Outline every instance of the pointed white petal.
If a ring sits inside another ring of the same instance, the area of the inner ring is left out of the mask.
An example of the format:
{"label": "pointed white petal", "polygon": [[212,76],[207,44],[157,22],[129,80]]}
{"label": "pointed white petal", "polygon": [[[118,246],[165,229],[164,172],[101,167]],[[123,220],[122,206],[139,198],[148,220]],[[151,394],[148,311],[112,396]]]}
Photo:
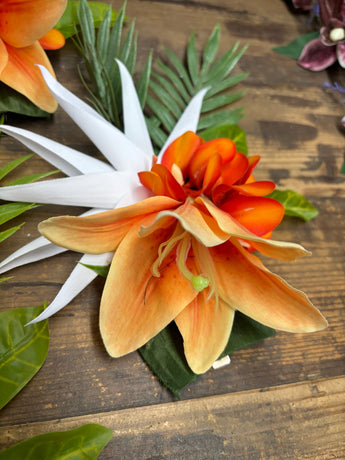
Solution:
{"label": "pointed white petal", "polygon": [[113,168],[108,164],[63,145],[44,137],[23,129],[5,125],[1,125],[0,130],[16,139],[50,163],[69,176],[73,176],[82,174],[104,172],[113,170]]}
{"label": "pointed white petal", "polygon": [[147,154],[150,160],[154,154],[154,151],[151,142],[143,113],[132,78],[124,64],[120,61],[116,60],[119,67],[121,79],[122,89],[123,112],[124,122],[124,131],[126,136],[139,148]]}
{"label": "pointed white petal", "polygon": [[20,248],[0,263],[0,274],[5,273],[5,272],[17,267],[40,260],[45,259],[63,252],[67,249],[56,246],[52,243],[42,236],[41,236]]}
{"label": "pointed white petal", "polygon": [[[41,236],[20,248],[0,263],[0,274],[4,273],[14,268],[48,258],[63,252],[67,251],[67,249],[60,247],[58,247],[42,236]],[[84,216],[102,212],[106,210],[104,209],[94,208],[82,214]]]}
{"label": "pointed white petal", "polygon": [[103,253],[105,254],[93,255],[85,254],[72,272],[53,301],[40,315],[26,325],[29,325],[41,321],[48,318],[66,306],[97,277],[97,273],[81,264],[98,265],[109,265],[113,257],[113,253]]}
{"label": "pointed white petal", "polygon": [[158,162],[160,162],[163,154],[168,146],[177,138],[183,134],[187,131],[191,131],[196,132],[198,123],[200,117],[200,113],[203,100],[204,97],[209,88],[206,88],[198,92],[194,97],[193,97],[173,129],[164,145],[161,150],[158,156]]}
{"label": "pointed white petal", "polygon": [[132,205],[150,197],[154,196],[154,194],[148,189],[141,184],[137,186],[130,189],[119,201],[116,206],[116,208],[118,208]]}
{"label": "pointed white petal", "polygon": [[145,170],[150,168],[151,161],[146,154],[125,136],[121,131],[101,117],[96,111],[86,104],[57,82],[44,67],[39,66],[43,76],[51,92],[60,105],[92,141],[115,168],[124,172],[124,170],[137,172]]}
{"label": "pointed white petal", "polygon": [[115,171],[108,173],[92,174],[44,181],[21,185],[9,186],[0,188],[0,199],[10,201],[16,201],[77,206],[94,207],[109,209],[114,208],[119,200],[130,188],[138,185],[139,181],[137,175],[130,172],[124,172]]}

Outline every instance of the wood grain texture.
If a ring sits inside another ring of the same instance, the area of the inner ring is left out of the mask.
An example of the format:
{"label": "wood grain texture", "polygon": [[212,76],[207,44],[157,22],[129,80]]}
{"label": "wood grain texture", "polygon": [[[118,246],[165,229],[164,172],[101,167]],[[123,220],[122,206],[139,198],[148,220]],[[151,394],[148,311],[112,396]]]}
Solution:
{"label": "wood grain texture", "polygon": [[[234,353],[231,365],[217,371],[212,370],[181,392],[182,402],[178,402],[157,380],[136,353],[115,360],[106,355],[98,330],[98,310],[103,281],[98,279],[50,321],[51,346],[44,366],[31,382],[0,413],[1,441],[4,446],[39,432],[76,426],[86,420],[103,422],[114,429],[116,436],[101,458],[133,458],[143,452],[142,458],[220,458],[231,455],[236,459],[295,458],[341,458],[343,434],[345,355],[344,310],[345,286],[344,211],[345,177],[339,173],[344,153],[344,132],[339,123],[344,111],[336,95],[323,92],[321,85],[327,78],[345,84],[344,73],[334,68],[328,72],[312,73],[298,67],[293,60],[274,53],[271,48],[287,43],[308,30],[305,16],[292,15],[283,0],[251,0],[167,1],[129,0],[126,15],[135,18],[139,37],[139,69],[152,47],[155,57],[164,58],[163,48],[168,47],[182,58],[189,34],[195,30],[198,50],[202,49],[215,24],[220,22],[222,31],[221,48],[222,53],[237,41],[250,45],[235,72],[249,72],[250,76],[235,89],[246,90],[246,97],[233,106],[245,105],[245,116],[239,125],[246,131],[250,154],[261,154],[256,178],[274,180],[280,189],[293,189],[302,193],[319,209],[319,217],[307,223],[291,218],[286,219],[275,233],[276,239],[299,242],[312,251],[312,256],[292,263],[264,259],[265,264],[296,287],[305,291],[329,320],[329,328],[319,333],[295,335],[278,332],[277,336]],[[74,253],[66,253],[36,264],[11,271],[12,280],[0,284],[0,309],[36,305],[52,300],[80,257]],[[10,116],[7,124],[23,127],[95,156],[100,154],[60,109],[48,120],[36,120]],[[59,206],[42,206],[25,215],[26,224],[18,233],[0,246],[1,260],[34,237],[38,222],[50,216],[83,211]],[[70,42],[64,50],[50,53],[58,79],[78,96],[85,97],[76,67],[83,63]],[[27,153],[26,149],[9,137],[0,137],[0,165]],[[51,170],[50,166],[36,156],[18,170],[18,175]],[[125,457],[130,444],[134,456]],[[121,2],[113,1],[117,10]],[[23,222],[20,217],[13,224]]]}
{"label": "wood grain texture", "polygon": [[259,392],[255,390],[186,401],[109,412],[37,423],[16,425],[3,429],[0,435],[0,446],[7,446],[41,433],[75,428],[85,423],[98,422],[111,429],[115,435],[102,453],[102,459],[186,459],[197,459],[235,458],[240,460],[263,459],[320,459],[343,458],[344,450],[343,428],[345,423],[345,395],[344,391],[345,381],[344,377],[306,382],[264,389]]}

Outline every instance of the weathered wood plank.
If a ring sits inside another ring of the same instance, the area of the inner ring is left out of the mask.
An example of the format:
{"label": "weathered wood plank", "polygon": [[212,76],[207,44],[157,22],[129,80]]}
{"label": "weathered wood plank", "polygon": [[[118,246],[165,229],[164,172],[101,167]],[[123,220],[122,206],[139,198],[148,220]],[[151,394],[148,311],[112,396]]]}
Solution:
{"label": "weathered wood plank", "polygon": [[235,458],[239,460],[266,459],[318,459],[343,458],[345,450],[344,432],[345,420],[345,377],[325,380],[320,380],[264,389],[260,391],[250,391],[147,407],[139,407],[134,409],[109,412],[37,423],[16,425],[2,429],[0,436],[0,446],[5,447],[40,433],[70,429],[75,428],[85,423],[100,423],[112,429],[114,434],[113,438],[101,455],[99,459],[131,459],[135,458],[186,459]]}
{"label": "weathered wood plank", "polygon": [[[150,49],[154,48],[155,56],[162,56],[165,45],[181,56],[190,32],[197,32],[197,46],[201,49],[216,23],[220,21],[222,28],[221,51],[225,50],[237,40],[250,45],[236,72],[250,72],[250,76],[237,89],[247,89],[247,95],[234,106],[246,105],[246,115],[240,124],[246,131],[251,154],[261,154],[262,158],[257,171],[257,179],[273,178],[280,188],[292,188],[305,194],[319,208],[320,216],[309,224],[288,218],[276,233],[276,238],[300,242],[313,252],[313,256],[290,264],[265,260],[268,267],[308,293],[314,303],[322,309],[329,321],[329,329],[317,334],[294,336],[282,333],[271,339],[233,354],[231,366],[217,371],[210,371],[182,393],[183,399],[240,392],[296,382],[345,375],[344,300],[345,296],[344,199],[344,177],[338,173],[343,160],[344,138],[338,127],[344,109],[334,97],[323,92],[321,86],[327,76],[325,72],[312,73],[299,68],[294,61],[272,52],[273,47],[287,43],[305,30],[304,19],[292,16],[282,0],[249,1],[235,0],[226,3],[220,0],[180,2],[157,2],[130,0],[127,9],[128,17],[136,17],[139,34],[139,63],[143,63]],[[90,414],[90,420],[96,418],[98,413],[170,402],[175,398],[154,378],[136,353],[117,360],[108,357],[102,345],[98,330],[98,310],[102,281],[98,280],[86,290],[69,306],[50,321],[51,345],[46,363],[31,383],[0,413],[0,425],[7,426]],[[77,254],[67,253],[53,259],[11,271],[12,279],[0,285],[1,309],[40,304],[53,298],[79,258]],[[100,155],[62,111],[58,110],[50,120],[33,120],[10,116],[8,123],[26,128],[91,154]],[[0,246],[1,259],[35,236],[37,223],[49,216],[81,211],[69,208],[43,206],[25,215],[26,225],[16,235]],[[66,48],[52,55],[59,80],[78,95],[85,96],[76,70],[81,61],[72,45],[68,44]],[[0,164],[28,152],[8,136],[0,139]],[[34,157],[19,173],[27,174],[51,169],[44,161]],[[230,395],[231,405],[235,404],[235,395]],[[121,2],[113,1],[117,9]]]}

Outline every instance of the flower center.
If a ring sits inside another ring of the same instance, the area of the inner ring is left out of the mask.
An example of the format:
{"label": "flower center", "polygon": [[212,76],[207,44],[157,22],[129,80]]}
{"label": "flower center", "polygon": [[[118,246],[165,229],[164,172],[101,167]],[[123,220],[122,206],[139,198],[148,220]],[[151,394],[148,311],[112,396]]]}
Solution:
{"label": "flower center", "polygon": [[330,31],[330,40],[333,42],[337,42],[343,40],[345,37],[345,32],[344,28],[335,28]]}

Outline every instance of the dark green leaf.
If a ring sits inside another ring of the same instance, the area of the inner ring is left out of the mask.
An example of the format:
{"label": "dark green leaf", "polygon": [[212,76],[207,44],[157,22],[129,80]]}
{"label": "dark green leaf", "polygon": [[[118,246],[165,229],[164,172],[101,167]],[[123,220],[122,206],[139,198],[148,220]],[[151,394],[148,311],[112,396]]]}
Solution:
{"label": "dark green leaf", "polygon": [[185,102],[185,106],[190,100],[190,96],[187,91],[182,82],[178,74],[174,73],[172,69],[163,63],[159,61],[156,61],[157,66],[158,66],[170,80],[178,91]]}
{"label": "dark green leaf", "polygon": [[314,31],[316,32],[311,32],[300,36],[291,42],[287,45],[273,48],[274,51],[278,53],[297,60],[300,56],[303,49],[307,43],[316,38],[320,36],[319,31]]}
{"label": "dark green leaf", "polygon": [[206,75],[209,69],[217,54],[219,45],[220,35],[220,26],[218,23],[213,30],[211,35],[209,38],[204,50],[202,61],[201,75],[202,81],[204,76]]}
{"label": "dark green leaf", "polygon": [[211,127],[216,126],[231,124],[235,124],[243,118],[244,115],[242,111],[243,107],[238,109],[230,110],[213,113],[203,117],[199,120],[198,129],[199,130],[207,129]]}
{"label": "dark green leaf", "polygon": [[227,94],[223,94],[212,98],[213,99],[209,99],[205,98],[202,105],[202,113],[208,112],[219,108],[229,104],[241,98],[246,93],[242,92],[238,92],[238,93]]}
{"label": "dark green leaf", "polygon": [[185,103],[183,99],[173,84],[163,76],[159,74],[156,72],[152,72],[152,75],[159,83],[172,98],[178,103],[180,107],[185,107]]}
{"label": "dark green leaf", "polygon": [[167,131],[170,132],[173,128],[175,124],[175,121],[171,114],[166,107],[161,105],[157,100],[148,95],[147,100],[147,104],[156,116],[161,122]]}
{"label": "dark green leaf", "polygon": [[37,207],[38,205],[30,203],[8,203],[10,204],[5,204],[0,206],[0,225],[16,217],[30,209]]}
{"label": "dark green leaf", "polygon": [[23,223],[19,225],[11,228],[5,231],[0,232],[0,242],[4,241],[12,235],[24,225],[24,223]]}
{"label": "dark green leaf", "polygon": [[191,34],[187,48],[187,59],[189,74],[191,78],[192,82],[194,86],[198,86],[198,80],[199,82],[198,75],[199,70],[198,67],[198,58],[195,45],[195,35]]}
{"label": "dark green leaf", "polygon": [[112,14],[112,8],[109,4],[109,7],[100,25],[97,36],[97,51],[100,58],[104,63],[108,52],[109,39],[110,35],[111,20]]}
{"label": "dark green leaf", "polygon": [[[27,383],[37,372],[45,361],[49,345],[49,333],[47,320],[28,326],[24,325],[40,314],[44,310],[43,306],[12,309],[0,313],[0,380],[1,384],[0,401],[0,408],[4,407]],[[7,458],[3,456],[0,458]]]}
{"label": "dark green leaf", "polygon": [[193,86],[187,71],[184,66],[178,58],[173,52],[168,49],[164,49],[171,62],[177,71],[181,79],[184,83],[187,89],[190,94],[193,94]]}
{"label": "dark green leaf", "polygon": [[[80,6],[80,2],[71,0],[67,2],[67,5],[63,15],[58,22],[55,27],[57,29],[63,34],[66,39],[72,36],[76,33],[76,25],[79,25],[78,11]],[[89,1],[88,3],[92,14],[94,23],[96,28],[99,27],[102,21],[107,13],[109,6],[107,3],[94,1]],[[111,21],[114,22],[116,18],[116,14],[115,11],[112,11]]]}
{"label": "dark green leaf", "polygon": [[0,113],[5,113],[9,112],[34,117],[39,117],[46,118],[50,116],[50,114],[40,109],[35,105],[28,99],[23,95],[2,83],[0,83]]}
{"label": "dark green leaf", "polygon": [[318,215],[318,210],[302,195],[292,190],[287,190],[283,191],[279,190],[275,190],[268,196],[280,202],[284,207],[285,211],[285,215],[291,216],[298,217],[306,221],[308,221],[314,218]]}
{"label": "dark green leaf", "polygon": [[5,166],[0,169],[0,180],[2,179],[8,174],[12,171],[18,166],[34,155],[30,154],[29,155],[23,156],[6,164]]}
{"label": "dark green leaf", "polygon": [[107,277],[109,270],[110,266],[109,265],[103,266],[99,266],[87,264],[81,263],[81,265],[85,266],[85,267],[90,269],[97,273],[99,275],[105,278]]}
{"label": "dark green leaf", "polygon": [[113,434],[110,429],[98,424],[87,424],[73,430],[47,433],[36,436],[21,442],[1,452],[0,453],[0,460],[92,460],[96,460],[101,452],[111,439]]}
{"label": "dark green leaf", "polygon": [[150,79],[152,63],[152,52],[150,52],[150,53],[145,64],[144,69],[141,75],[137,88],[138,97],[142,108],[145,106]]}
{"label": "dark green leaf", "polygon": [[216,81],[213,85],[212,83],[212,88],[209,89],[206,95],[208,97],[212,96],[222,91],[226,90],[235,85],[244,79],[250,74],[248,73],[243,73],[241,74],[235,75],[227,78],[218,83]]}
{"label": "dark green leaf", "polygon": [[235,143],[237,151],[238,151],[246,155],[248,154],[248,150],[245,131],[236,125],[232,124],[230,125],[226,125],[210,128],[204,131],[200,134],[203,139],[207,141],[223,137],[230,139]]}
{"label": "dark green leaf", "polygon": [[[181,389],[198,378],[198,375],[194,374],[189,367],[184,356],[182,340],[177,328],[173,322],[145,345],[138,350],[145,361],[165,386],[177,396]],[[239,312],[236,312],[234,323],[229,341],[222,356],[229,354],[238,349],[249,345],[258,341],[274,335],[275,331],[247,317]]]}
{"label": "dark green leaf", "polygon": [[149,85],[151,89],[153,89],[156,95],[156,97],[158,97],[165,107],[169,108],[170,110],[173,114],[175,118],[179,118],[180,117],[182,113],[181,109],[175,101],[174,98],[171,97],[167,91],[158,84],[153,81],[151,81]]}

